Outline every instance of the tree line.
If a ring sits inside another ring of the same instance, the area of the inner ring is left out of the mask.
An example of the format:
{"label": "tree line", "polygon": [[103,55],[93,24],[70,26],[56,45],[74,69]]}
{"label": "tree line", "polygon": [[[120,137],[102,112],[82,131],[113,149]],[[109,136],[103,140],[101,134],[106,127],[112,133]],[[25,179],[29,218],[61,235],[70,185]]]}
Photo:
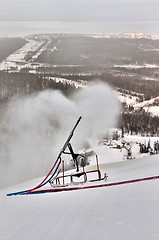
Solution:
{"label": "tree line", "polygon": [[153,136],[157,136],[159,133],[159,117],[157,116],[153,116],[150,112],[146,112],[145,110],[141,108],[141,109],[130,111],[123,111],[121,115],[120,123],[120,127],[122,128],[124,132],[132,135],[135,134],[135,135],[140,134],[145,136],[149,136],[149,135]]}
{"label": "tree line", "polygon": [[66,83],[64,84],[59,82],[57,83],[51,79],[37,75],[28,73],[9,73],[0,71],[0,100],[4,101],[8,99],[13,96],[21,96],[31,94],[42,90],[51,89],[59,90],[65,94],[66,95],[68,95],[77,89],[75,87],[74,85],[70,85]]}

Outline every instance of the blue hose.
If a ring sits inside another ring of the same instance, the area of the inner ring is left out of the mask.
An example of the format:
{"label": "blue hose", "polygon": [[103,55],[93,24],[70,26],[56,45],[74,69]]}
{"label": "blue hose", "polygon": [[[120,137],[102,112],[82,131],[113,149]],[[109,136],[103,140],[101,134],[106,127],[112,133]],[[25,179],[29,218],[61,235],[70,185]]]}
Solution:
{"label": "blue hose", "polygon": [[[38,189],[42,187],[48,183],[56,173],[61,163],[61,159],[57,166],[54,172],[48,180],[38,187],[35,189]],[[6,196],[20,195],[24,195],[31,191],[33,189],[28,189],[30,190],[21,191],[13,193],[6,194],[8,195]]]}

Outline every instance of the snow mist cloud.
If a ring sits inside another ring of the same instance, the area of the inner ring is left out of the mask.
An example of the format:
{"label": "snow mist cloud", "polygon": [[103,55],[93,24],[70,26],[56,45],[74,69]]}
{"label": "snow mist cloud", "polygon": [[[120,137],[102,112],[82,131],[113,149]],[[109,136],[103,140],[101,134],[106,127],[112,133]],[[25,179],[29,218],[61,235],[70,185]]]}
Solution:
{"label": "snow mist cloud", "polygon": [[52,90],[47,90],[31,96],[18,99],[12,99],[9,104],[4,114],[1,118],[0,129],[1,136],[0,165],[0,188],[16,184],[26,180],[44,175],[48,172],[56,159],[57,154],[61,149],[66,139],[80,115],[82,116],[82,120],[77,128],[72,140],[73,147],[77,151],[84,147],[85,141],[97,140],[100,135],[106,132],[107,129],[114,126],[117,120],[118,115],[120,111],[120,105],[113,91],[106,85],[102,83],[99,83],[95,85],[91,85],[77,92],[69,98],[65,97],[61,92]]}

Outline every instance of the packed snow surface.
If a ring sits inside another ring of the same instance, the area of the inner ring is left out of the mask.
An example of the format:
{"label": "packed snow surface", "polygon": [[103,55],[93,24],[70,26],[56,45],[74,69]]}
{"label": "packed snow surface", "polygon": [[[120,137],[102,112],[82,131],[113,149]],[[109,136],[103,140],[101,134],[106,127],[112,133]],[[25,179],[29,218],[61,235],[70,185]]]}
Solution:
{"label": "packed snow surface", "polygon": [[[36,179],[0,192],[0,210],[1,214],[0,221],[0,240],[9,240],[13,239],[20,240],[36,239],[41,240],[49,240],[53,239],[58,240],[70,240],[74,239],[81,240],[95,240],[99,239],[124,240],[132,240],[137,239],[142,240],[159,239],[159,230],[158,226],[159,218],[159,180],[146,181],[124,185],[75,191],[68,192],[50,193],[38,195],[33,195],[6,197],[6,193],[25,189],[33,187],[39,183],[41,179]],[[119,181],[159,175],[159,155],[155,155],[131,160],[121,160],[120,154],[120,150],[116,149],[111,162],[111,155],[106,155],[107,151],[105,150],[106,163],[104,160],[104,146],[102,150],[98,149],[100,167],[102,174],[107,171],[108,177],[107,183]],[[95,167],[91,165],[86,168],[91,169]]]}

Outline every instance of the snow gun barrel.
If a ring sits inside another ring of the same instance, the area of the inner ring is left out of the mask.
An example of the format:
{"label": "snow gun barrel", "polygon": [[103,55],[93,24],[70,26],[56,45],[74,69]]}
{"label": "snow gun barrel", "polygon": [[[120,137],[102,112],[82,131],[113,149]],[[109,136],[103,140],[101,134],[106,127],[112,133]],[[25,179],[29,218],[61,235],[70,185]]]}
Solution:
{"label": "snow gun barrel", "polygon": [[61,155],[65,150],[73,135],[75,130],[77,127],[82,117],[80,116],[76,123],[74,127],[70,133],[70,134],[67,139],[62,149],[59,154],[58,159],[62,156]]}

